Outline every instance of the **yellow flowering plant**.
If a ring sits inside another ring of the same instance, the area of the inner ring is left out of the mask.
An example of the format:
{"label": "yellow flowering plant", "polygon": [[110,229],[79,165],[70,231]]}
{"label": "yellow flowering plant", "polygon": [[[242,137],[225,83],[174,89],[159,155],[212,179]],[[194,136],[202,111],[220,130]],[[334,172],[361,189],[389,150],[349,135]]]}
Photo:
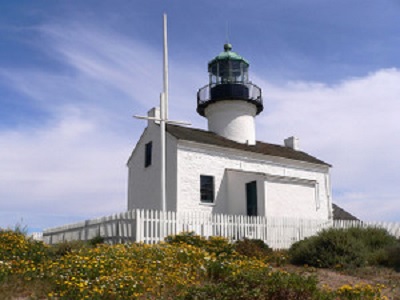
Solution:
{"label": "yellow flowering plant", "polygon": [[385,299],[380,296],[382,287],[365,285],[344,286],[336,290],[326,288],[318,289],[316,277],[289,273],[282,270],[277,270],[270,266],[264,258],[260,259],[242,255],[235,251],[226,239],[215,237],[204,239],[193,235],[189,238],[196,243],[187,243],[179,237],[173,242],[152,245],[138,244],[101,245],[72,248],[59,255],[54,255],[50,248],[42,243],[33,241],[18,232],[0,231],[0,283],[6,281],[9,276],[22,281],[39,280],[48,284],[48,298],[57,300],[68,299],[237,299],[314,299],[322,300],[345,299]]}

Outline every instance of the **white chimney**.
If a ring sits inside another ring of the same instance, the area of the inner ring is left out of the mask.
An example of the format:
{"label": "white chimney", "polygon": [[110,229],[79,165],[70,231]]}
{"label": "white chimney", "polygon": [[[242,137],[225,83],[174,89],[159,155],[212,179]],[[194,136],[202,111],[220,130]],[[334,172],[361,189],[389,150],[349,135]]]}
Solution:
{"label": "white chimney", "polygon": [[[161,119],[160,118],[160,108],[158,107],[154,107],[148,111],[147,116],[151,118]],[[149,126],[155,123],[156,124],[160,124],[160,121],[157,121],[152,119],[148,119],[148,126]]]}
{"label": "white chimney", "polygon": [[298,149],[299,151],[299,139],[297,137],[291,136],[293,137],[288,137],[288,138],[284,140],[284,144],[285,146],[293,149],[297,151]]}

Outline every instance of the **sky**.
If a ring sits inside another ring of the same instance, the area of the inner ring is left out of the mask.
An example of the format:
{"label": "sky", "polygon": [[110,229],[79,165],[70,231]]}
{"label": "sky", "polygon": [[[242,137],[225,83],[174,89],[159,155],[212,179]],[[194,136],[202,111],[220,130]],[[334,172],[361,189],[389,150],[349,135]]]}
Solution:
{"label": "sky", "polygon": [[127,207],[127,159],[146,125],[145,121],[134,119],[131,115],[145,115],[150,108],[158,105],[162,84],[162,13],[168,14],[169,73],[170,81],[169,114],[171,119],[190,121],[193,127],[206,129],[206,120],[196,113],[196,92],[208,82],[207,63],[223,50],[223,44],[228,41],[233,45],[233,50],[250,61],[250,80],[263,90],[264,110],[256,119],[257,140],[283,145],[283,139],[293,135],[299,137],[301,149],[332,165],[333,202],[365,221],[400,221],[400,160],[398,156],[400,145],[400,54],[400,0],[317,0],[187,1],[183,0],[115,1],[12,1],[0,0],[0,227],[24,226],[33,231],[124,211]]}

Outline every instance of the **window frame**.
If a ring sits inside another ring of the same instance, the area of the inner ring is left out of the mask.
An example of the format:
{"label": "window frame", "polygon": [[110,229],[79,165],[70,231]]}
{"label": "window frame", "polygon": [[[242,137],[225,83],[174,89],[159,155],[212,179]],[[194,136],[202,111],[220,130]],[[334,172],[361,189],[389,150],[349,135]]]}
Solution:
{"label": "window frame", "polygon": [[[200,175],[200,203],[205,204],[214,204],[215,200],[215,177],[211,175]],[[207,186],[207,185],[212,185],[208,187]]]}

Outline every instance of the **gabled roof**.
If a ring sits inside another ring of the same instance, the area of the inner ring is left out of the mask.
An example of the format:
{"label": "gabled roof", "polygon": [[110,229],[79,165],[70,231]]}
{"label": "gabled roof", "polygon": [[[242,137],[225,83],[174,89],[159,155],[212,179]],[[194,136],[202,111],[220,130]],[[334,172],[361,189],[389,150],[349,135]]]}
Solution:
{"label": "gabled roof", "polygon": [[332,166],[304,152],[295,150],[291,148],[283,146],[256,141],[256,145],[249,145],[236,142],[223,137],[211,132],[202,130],[168,124],[166,128],[168,133],[178,139],[190,141],[202,144],[212,145],[227,148],[251,152],[270,156],[274,156],[317,164],[328,166]]}
{"label": "gabled roof", "polygon": [[333,211],[333,219],[336,220],[353,220],[358,221],[359,219],[354,216],[337,205],[333,203],[332,205]]}

